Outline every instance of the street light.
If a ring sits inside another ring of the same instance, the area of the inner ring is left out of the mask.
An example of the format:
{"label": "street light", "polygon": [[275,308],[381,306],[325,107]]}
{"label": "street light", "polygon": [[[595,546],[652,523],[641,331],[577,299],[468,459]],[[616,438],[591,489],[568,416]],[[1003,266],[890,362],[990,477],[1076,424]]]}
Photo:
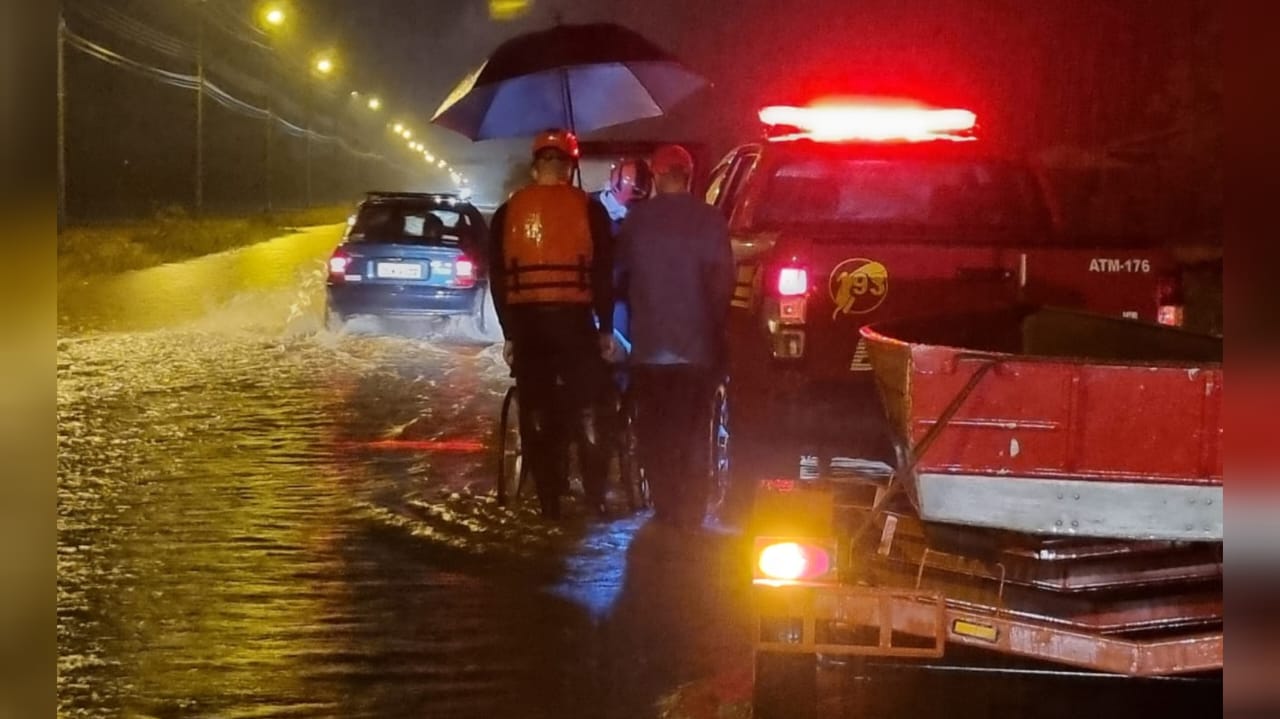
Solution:
{"label": "street light", "polygon": [[285,24],[288,18],[284,9],[277,6],[269,6],[263,11],[262,18],[265,24],[273,28],[280,28]]}
{"label": "street light", "polygon": [[316,60],[315,67],[316,71],[322,75],[328,75],[332,73],[334,69],[334,63],[329,57],[321,57]]}
{"label": "street light", "polygon": [[395,123],[393,126],[393,132],[401,136],[405,130],[404,124],[400,123]]}
{"label": "street light", "polygon": [[377,111],[381,109],[382,104],[379,98],[375,97],[371,97],[368,102],[369,109],[373,111]]}
{"label": "street light", "polygon": [[431,153],[428,152],[424,154],[427,162],[431,163],[435,163],[436,159]]}
{"label": "street light", "polygon": [[412,139],[413,135],[411,131],[405,128],[401,133],[402,137],[407,140]]}

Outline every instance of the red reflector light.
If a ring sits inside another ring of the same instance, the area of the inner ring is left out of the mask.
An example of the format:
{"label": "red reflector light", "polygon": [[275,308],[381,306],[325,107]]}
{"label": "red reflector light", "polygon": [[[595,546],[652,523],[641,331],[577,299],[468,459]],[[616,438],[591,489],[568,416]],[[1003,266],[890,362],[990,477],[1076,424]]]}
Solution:
{"label": "red reflector light", "polygon": [[808,274],[806,269],[794,267],[784,267],[779,272],[777,286],[778,293],[784,297],[793,297],[808,294]]}
{"label": "red reflector light", "polygon": [[1184,321],[1184,303],[1181,278],[1178,274],[1171,274],[1160,277],[1157,287],[1157,319],[1158,323],[1170,326],[1181,327]]}
{"label": "red reflector light", "polygon": [[976,115],[970,110],[933,108],[915,103],[823,103],[806,107],[774,106],[763,108],[759,113],[760,122],[771,127],[793,128],[800,134],[816,141],[924,141],[940,139],[974,139],[964,134],[974,131],[976,124]]}
{"label": "red reflector light", "polygon": [[1159,324],[1175,327],[1183,327],[1185,314],[1184,307],[1180,305],[1163,305],[1158,308],[1157,320]]}

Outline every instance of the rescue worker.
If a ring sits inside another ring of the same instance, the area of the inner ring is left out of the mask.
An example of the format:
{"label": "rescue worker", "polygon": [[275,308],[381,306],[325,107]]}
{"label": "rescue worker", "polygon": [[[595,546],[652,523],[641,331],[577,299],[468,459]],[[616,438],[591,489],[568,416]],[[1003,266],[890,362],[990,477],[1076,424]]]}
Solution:
{"label": "rescue worker", "polygon": [[710,483],[710,429],[712,398],[724,374],[727,324],[735,282],[734,267],[726,220],[717,210],[694,197],[688,190],[693,170],[693,158],[680,146],[668,145],[657,149],[651,161],[657,194],[634,209],[621,229],[618,247],[620,290],[627,297],[632,312],[630,365],[636,406],[640,459],[649,481],[657,521],[685,528],[699,527],[704,519]]}
{"label": "rescue worker", "polygon": [[617,352],[613,331],[613,244],[606,210],[570,183],[579,154],[576,136],[564,130],[548,130],[538,135],[533,143],[532,184],[514,193],[496,212],[491,225],[490,284],[496,311],[505,336],[504,355],[513,371],[520,400],[522,442],[545,518],[561,517],[560,498],[567,488],[568,448],[571,436],[577,443],[587,504],[597,512],[604,514],[608,455],[603,427],[608,415],[600,405],[609,379],[604,358]]}

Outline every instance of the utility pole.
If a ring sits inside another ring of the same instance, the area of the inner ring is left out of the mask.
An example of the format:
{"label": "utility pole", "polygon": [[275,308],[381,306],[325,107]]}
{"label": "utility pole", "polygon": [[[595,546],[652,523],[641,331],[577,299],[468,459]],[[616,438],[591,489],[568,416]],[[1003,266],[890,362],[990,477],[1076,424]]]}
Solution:
{"label": "utility pole", "polygon": [[275,59],[271,50],[264,53],[265,61],[264,71],[266,115],[264,169],[265,212],[272,213],[273,209],[273,140],[275,119],[274,106],[274,81]]}
{"label": "utility pole", "polygon": [[201,0],[197,5],[198,21],[197,44],[197,86],[196,112],[195,191],[195,208],[197,217],[203,214],[204,200],[204,133],[205,59],[205,2]]}
{"label": "utility pole", "polygon": [[65,228],[67,215],[66,204],[67,183],[66,160],[66,101],[67,97],[65,62],[65,21],[60,12],[58,17],[56,47],[57,45],[57,164],[58,182],[57,227],[59,232]]}
{"label": "utility pole", "polygon": [[312,165],[313,87],[314,80],[308,75],[306,82],[305,101],[306,128],[305,139],[305,187],[304,206],[309,210],[312,206]]}
{"label": "utility pole", "polygon": [[272,187],[273,183],[273,134],[275,119],[271,88],[268,86],[267,98],[266,138],[265,155],[265,208],[268,213],[273,211]]}

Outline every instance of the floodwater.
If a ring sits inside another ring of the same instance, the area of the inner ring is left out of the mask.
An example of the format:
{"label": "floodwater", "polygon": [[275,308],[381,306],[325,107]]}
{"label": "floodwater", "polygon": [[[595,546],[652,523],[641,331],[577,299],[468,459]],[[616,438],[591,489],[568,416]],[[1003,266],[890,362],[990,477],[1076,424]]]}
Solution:
{"label": "floodwater", "polygon": [[545,524],[526,506],[503,510],[489,496],[495,469],[497,416],[509,379],[498,348],[470,337],[400,337],[320,329],[324,262],[338,235],[333,228],[305,232],[244,250],[99,281],[63,292],[58,353],[59,470],[58,613],[60,715],[69,716],[196,717],[552,717],[657,715],[661,701],[683,683],[711,674],[728,655],[743,655],[743,632],[733,619],[734,589],[745,584],[721,559],[733,556],[726,533],[668,537],[619,505],[615,521],[589,520],[576,511],[561,525]]}

